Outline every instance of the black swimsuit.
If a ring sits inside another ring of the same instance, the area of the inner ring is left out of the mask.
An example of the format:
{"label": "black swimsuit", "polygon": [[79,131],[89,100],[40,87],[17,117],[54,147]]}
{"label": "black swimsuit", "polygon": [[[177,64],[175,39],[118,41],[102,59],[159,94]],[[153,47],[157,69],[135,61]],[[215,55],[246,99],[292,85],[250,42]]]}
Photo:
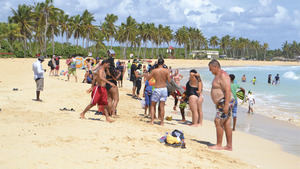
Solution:
{"label": "black swimsuit", "polygon": [[199,97],[199,94],[197,93],[198,89],[198,87],[194,87],[190,86],[189,82],[190,82],[189,80],[186,84],[186,91],[187,97],[191,97],[189,96],[194,95],[198,97]]}

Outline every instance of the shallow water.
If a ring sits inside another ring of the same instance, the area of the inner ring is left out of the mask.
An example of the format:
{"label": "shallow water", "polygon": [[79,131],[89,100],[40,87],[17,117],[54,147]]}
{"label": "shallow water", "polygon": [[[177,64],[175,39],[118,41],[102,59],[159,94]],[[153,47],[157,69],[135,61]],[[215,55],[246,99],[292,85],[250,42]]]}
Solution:
{"label": "shallow water", "polygon": [[[235,74],[237,83],[247,90],[251,90],[254,94],[256,99],[255,112],[252,116],[247,113],[247,109],[239,104],[238,109],[238,115],[237,130],[242,131],[259,136],[277,143],[281,145],[284,151],[300,156],[300,128],[287,122],[290,118],[296,122],[300,120],[300,115],[299,111],[300,107],[300,93],[297,89],[300,88],[300,66],[274,66],[258,67],[251,66],[247,67],[228,67],[223,69],[229,73]],[[203,69],[196,69],[200,74],[204,84],[205,94],[205,104],[209,107],[203,107],[204,119],[213,121],[215,114],[210,112],[214,110],[214,106],[211,100],[209,92],[211,87],[211,83],[214,77],[208,69],[209,68]],[[272,74],[273,78],[279,72],[281,81],[279,85],[273,86],[268,84],[267,81],[268,74]],[[184,86],[188,79],[189,70],[183,68],[180,72],[185,77],[181,82]],[[241,78],[244,73],[247,78],[247,82],[242,84]],[[254,75],[257,79],[255,87],[250,81]],[[272,118],[276,116],[276,120]]]}
{"label": "shallow water", "polygon": [[[236,82],[242,87],[248,91],[251,90],[255,97],[256,101],[255,108],[255,112],[259,114],[265,115],[269,117],[274,117],[281,120],[293,122],[295,124],[300,124],[300,70],[300,66],[265,66],[261,67],[253,66],[249,66],[247,67],[228,67],[222,68],[229,74],[234,74],[236,77]],[[210,91],[212,81],[214,77],[208,69],[209,68],[201,69],[196,69],[200,74],[204,84],[204,88],[206,91]],[[268,74],[272,74],[273,79],[277,73],[280,75],[280,84],[276,85],[271,85],[267,83]],[[189,70],[183,69],[179,72],[184,75],[185,78],[181,81],[184,86],[188,77]],[[247,78],[247,82],[241,82],[241,78],[244,73]],[[256,83],[254,86],[251,81],[254,76],[256,76]]]}

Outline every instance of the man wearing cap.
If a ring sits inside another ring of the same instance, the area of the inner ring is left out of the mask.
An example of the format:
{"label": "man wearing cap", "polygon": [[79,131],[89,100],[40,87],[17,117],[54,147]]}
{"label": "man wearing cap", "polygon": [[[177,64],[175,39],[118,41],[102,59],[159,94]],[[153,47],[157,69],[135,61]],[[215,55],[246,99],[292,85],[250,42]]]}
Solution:
{"label": "man wearing cap", "polygon": [[169,70],[163,67],[164,65],[164,61],[161,57],[158,61],[158,67],[152,70],[150,74],[147,78],[148,82],[152,77],[155,79],[155,84],[154,86],[155,88],[152,94],[150,111],[151,115],[151,124],[153,124],[154,120],[154,115],[156,104],[159,103],[160,117],[159,117],[161,121],[160,125],[164,125],[164,116],[165,112],[164,107],[168,96],[167,85],[167,80],[170,84],[171,80],[171,79],[169,75],[170,74]]}
{"label": "man wearing cap", "polygon": [[32,68],[32,69],[34,73],[34,79],[36,83],[36,99],[33,101],[42,101],[39,96],[40,96],[40,91],[43,91],[44,85],[44,74],[45,70],[42,67],[42,63],[44,60],[44,56],[40,56],[37,61],[33,63]]}
{"label": "man wearing cap", "polygon": [[134,82],[133,83],[132,93],[132,97],[136,97],[135,93],[136,91],[136,79],[134,71],[135,72],[137,68],[137,61],[138,60],[134,59],[130,69],[131,74],[130,72],[130,81]]}

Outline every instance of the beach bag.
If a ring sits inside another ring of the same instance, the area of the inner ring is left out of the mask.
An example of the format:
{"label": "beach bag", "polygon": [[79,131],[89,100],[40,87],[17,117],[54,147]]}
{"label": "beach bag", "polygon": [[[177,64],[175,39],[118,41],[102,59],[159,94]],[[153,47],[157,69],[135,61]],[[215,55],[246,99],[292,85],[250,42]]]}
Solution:
{"label": "beach bag", "polygon": [[182,140],[184,140],[184,134],[180,131],[176,129],[170,134],[174,137],[178,137]]}
{"label": "beach bag", "polygon": [[49,68],[50,67],[53,67],[53,64],[51,59],[48,63]]}

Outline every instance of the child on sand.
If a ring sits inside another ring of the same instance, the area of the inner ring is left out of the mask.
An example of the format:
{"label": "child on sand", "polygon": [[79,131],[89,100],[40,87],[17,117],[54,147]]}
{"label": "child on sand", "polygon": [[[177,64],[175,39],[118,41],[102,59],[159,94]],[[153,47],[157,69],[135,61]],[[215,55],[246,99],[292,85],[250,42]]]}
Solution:
{"label": "child on sand", "polygon": [[185,115],[185,108],[186,108],[188,103],[186,102],[188,102],[188,98],[186,94],[186,91],[181,95],[180,102],[179,106],[182,118],[181,122],[186,122]]}
{"label": "child on sand", "polygon": [[147,108],[148,110],[148,115],[150,115],[150,107],[151,103],[152,91],[152,85],[151,87],[148,80],[146,80],[145,84],[143,97],[145,98],[145,115],[147,115]]}
{"label": "child on sand", "polygon": [[247,100],[249,104],[248,114],[249,113],[250,115],[250,111],[253,115],[253,107],[255,103],[255,99],[254,96],[253,96],[251,91],[248,92]]}

